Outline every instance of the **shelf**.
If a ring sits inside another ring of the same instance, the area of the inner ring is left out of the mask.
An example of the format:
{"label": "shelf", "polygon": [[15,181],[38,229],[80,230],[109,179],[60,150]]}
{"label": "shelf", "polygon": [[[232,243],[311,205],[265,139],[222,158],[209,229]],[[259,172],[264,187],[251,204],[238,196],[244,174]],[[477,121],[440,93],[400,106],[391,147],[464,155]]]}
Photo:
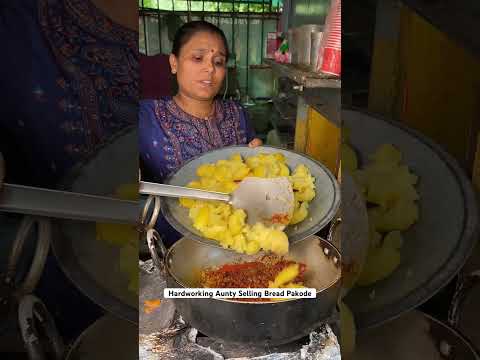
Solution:
{"label": "shelf", "polygon": [[275,74],[282,77],[287,77],[305,88],[333,88],[337,89],[341,88],[341,80],[337,77],[331,75],[321,74],[306,70],[300,66],[291,64],[280,64],[271,59],[264,59],[264,63],[270,66]]}

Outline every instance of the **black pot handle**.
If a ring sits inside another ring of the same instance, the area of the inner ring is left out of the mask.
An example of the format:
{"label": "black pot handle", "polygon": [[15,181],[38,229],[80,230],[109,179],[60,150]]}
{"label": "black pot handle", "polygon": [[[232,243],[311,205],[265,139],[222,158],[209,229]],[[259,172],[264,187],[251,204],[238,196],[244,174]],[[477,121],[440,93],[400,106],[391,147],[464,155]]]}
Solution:
{"label": "black pot handle", "polygon": [[[53,319],[46,307],[40,299],[32,295],[27,295],[20,300],[18,311],[18,320],[22,338],[30,360],[62,360],[65,352],[65,347],[63,341],[58,332]],[[46,337],[46,341],[42,342],[39,330],[40,328],[44,331],[40,332]]]}
{"label": "black pot handle", "polygon": [[[166,263],[165,265],[167,250],[162,239],[158,232],[154,229],[149,229],[147,232],[147,242],[148,246],[153,262],[154,266],[166,277]],[[157,247],[160,251],[160,257],[157,251]]]}

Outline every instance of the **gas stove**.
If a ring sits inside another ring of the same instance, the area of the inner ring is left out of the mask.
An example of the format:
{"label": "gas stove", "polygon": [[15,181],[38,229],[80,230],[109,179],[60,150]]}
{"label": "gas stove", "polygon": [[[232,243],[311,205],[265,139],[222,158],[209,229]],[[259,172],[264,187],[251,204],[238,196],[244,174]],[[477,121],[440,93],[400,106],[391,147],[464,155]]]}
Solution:
{"label": "gas stove", "polygon": [[194,360],[285,360],[307,359],[312,360],[341,360],[340,348],[337,338],[339,326],[339,316],[336,312],[325,322],[307,336],[291,343],[271,347],[268,343],[246,344],[231,343],[205,336],[185,322],[175,309],[174,302],[170,299],[162,299],[158,307],[151,311],[144,311],[143,306],[146,301],[160,298],[166,285],[166,281],[161,273],[155,269],[150,259],[149,261],[140,263],[140,283],[139,356],[139,360],[167,360],[171,359]]}

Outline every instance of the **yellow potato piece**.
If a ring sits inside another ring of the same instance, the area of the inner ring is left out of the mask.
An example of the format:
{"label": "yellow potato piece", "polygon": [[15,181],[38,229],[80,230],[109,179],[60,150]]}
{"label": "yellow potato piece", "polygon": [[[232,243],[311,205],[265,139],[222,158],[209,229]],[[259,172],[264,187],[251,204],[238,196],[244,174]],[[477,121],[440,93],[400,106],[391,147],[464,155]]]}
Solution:
{"label": "yellow potato piece", "polygon": [[266,178],[267,176],[267,170],[266,166],[262,165],[255,167],[253,171],[253,176],[258,177]]}
{"label": "yellow potato piece", "polygon": [[[244,160],[239,154],[234,154],[228,159],[219,160],[214,164],[202,164],[197,170],[198,179],[189,183],[189,187],[228,193],[233,192],[238,186],[238,182],[248,176],[256,176],[265,178],[283,176],[289,177],[295,190],[296,208],[291,224],[295,224],[304,220],[308,214],[308,204],[315,196],[315,188],[314,179],[305,165],[298,165],[291,176],[284,155],[279,153],[271,154],[260,153],[254,156],[248,157]],[[229,205],[221,202],[193,200],[182,198],[179,201],[181,205],[189,210],[189,216],[192,220],[194,227],[201,232],[203,236],[216,240],[225,248],[230,248],[241,253],[254,254],[262,250],[269,251],[279,254],[287,254],[289,246],[288,238],[283,231],[265,226],[260,223],[250,227],[246,222],[246,212],[240,209],[234,209]]]}
{"label": "yellow potato piece", "polygon": [[288,266],[279,272],[277,276],[275,277],[274,281],[269,283],[269,288],[279,288],[284,285],[291,282],[298,276],[299,272],[299,264],[295,263]]}
{"label": "yellow potato piece", "polygon": [[195,218],[194,221],[194,225],[196,229],[202,230],[207,227],[210,215],[209,210],[207,207],[201,207],[198,212],[198,214]]}
{"label": "yellow potato piece", "polygon": [[384,144],[379,146],[372,156],[370,156],[370,159],[375,162],[382,162],[396,164],[400,163],[402,159],[402,153],[395,147],[391,144]]}
{"label": "yellow potato piece", "polygon": [[243,228],[245,224],[246,214],[243,210],[237,208],[229,218],[228,220],[228,224],[229,230],[232,235],[236,235],[241,233]]}
{"label": "yellow potato piece", "polygon": [[[96,236],[97,240],[106,242],[112,245],[119,246],[120,248],[118,263],[121,272],[124,273],[128,280],[128,290],[138,295],[138,246],[139,234],[135,227],[131,225],[104,223],[96,223]],[[138,184],[123,184],[114,191],[113,196],[124,200],[137,200],[139,196]]]}
{"label": "yellow potato piece", "polygon": [[315,191],[311,188],[305,188],[305,189],[296,193],[296,197],[295,198],[299,201],[303,202],[305,201],[310,202],[315,196]]}
{"label": "yellow potato piece", "polygon": [[196,172],[199,177],[213,177],[216,169],[215,170],[215,165],[211,164],[203,164],[198,168]]}
{"label": "yellow potato piece", "polygon": [[244,164],[242,164],[237,166],[232,169],[233,180],[237,181],[242,180],[250,173],[250,169]]}
{"label": "yellow potato piece", "polygon": [[232,181],[233,179],[231,171],[231,168],[227,165],[217,165],[214,174],[215,178],[218,182],[227,181]]}
{"label": "yellow potato piece", "polygon": [[268,235],[266,235],[270,238],[271,246],[270,250],[274,253],[279,255],[283,255],[288,253],[289,248],[289,244],[287,235],[283,232],[279,230],[275,229],[270,229]]}
{"label": "yellow potato piece", "polygon": [[280,164],[279,167],[280,167],[279,176],[282,177],[288,177],[290,175],[290,171],[288,167],[284,164]]}
{"label": "yellow potato piece", "polygon": [[370,162],[362,169],[353,170],[352,176],[369,203],[378,205],[368,210],[368,216],[370,225],[369,250],[366,263],[358,281],[357,285],[362,286],[371,285],[378,281],[387,278],[400,265],[401,259],[400,250],[403,244],[402,233],[418,221],[419,217],[419,208],[417,202],[420,197],[415,187],[419,177],[412,173],[407,165],[402,163],[403,154],[394,146],[390,144],[385,144],[378,147],[376,151],[369,157]]}
{"label": "yellow potato piece", "polygon": [[391,209],[384,210],[379,207],[377,207],[369,211],[374,220],[376,230],[380,232],[386,232],[396,230],[404,231],[411,227],[419,218],[419,214],[418,205],[412,201],[405,200],[398,200]]}
{"label": "yellow potato piece", "polygon": [[194,199],[186,198],[180,198],[179,200],[181,205],[184,207],[189,208],[193,207],[195,205],[195,201]]}
{"label": "yellow potato piece", "polygon": [[246,246],[246,247],[245,251],[247,255],[251,255],[255,254],[259,252],[261,248],[260,249],[260,244],[257,242],[248,242]]}
{"label": "yellow potato piece", "polygon": [[286,160],[285,156],[281,153],[275,153],[274,155],[273,153],[273,158],[274,156],[275,160],[281,163],[285,163],[286,161]]}
{"label": "yellow potato piece", "polygon": [[299,223],[305,219],[308,215],[308,204],[307,202],[303,202],[297,207],[296,205],[291,221],[289,223],[293,225]]}
{"label": "yellow potato piece", "polygon": [[[390,276],[400,264],[401,258],[397,240],[392,239],[386,243],[385,240],[381,247],[374,248],[369,251],[366,262],[357,282],[358,286],[365,286],[373,284]],[[392,235],[396,237],[399,235]]]}

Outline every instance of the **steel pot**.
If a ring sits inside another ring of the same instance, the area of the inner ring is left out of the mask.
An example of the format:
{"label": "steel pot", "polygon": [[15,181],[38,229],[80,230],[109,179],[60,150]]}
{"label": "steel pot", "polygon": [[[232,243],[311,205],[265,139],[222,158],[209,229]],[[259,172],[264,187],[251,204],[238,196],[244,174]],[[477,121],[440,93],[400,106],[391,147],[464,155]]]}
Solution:
{"label": "steel pot", "polygon": [[[293,341],[305,336],[329,318],[335,308],[340,291],[341,263],[340,253],[331,243],[316,236],[312,236],[304,240],[291,245],[288,258],[305,263],[307,267],[305,285],[317,289],[317,297],[313,299],[293,299],[282,301],[260,303],[221,299],[174,299],[176,308],[186,322],[207,336],[235,343],[258,343],[265,342],[272,345],[279,345]],[[154,263],[166,275],[168,287],[198,287],[195,283],[195,274],[206,267],[216,266],[237,261],[250,261],[258,256],[251,256],[239,254],[215,246],[211,246],[184,237],[176,242],[167,252],[158,233],[154,229],[147,231],[147,241]],[[159,248],[161,255],[156,252]]]}

